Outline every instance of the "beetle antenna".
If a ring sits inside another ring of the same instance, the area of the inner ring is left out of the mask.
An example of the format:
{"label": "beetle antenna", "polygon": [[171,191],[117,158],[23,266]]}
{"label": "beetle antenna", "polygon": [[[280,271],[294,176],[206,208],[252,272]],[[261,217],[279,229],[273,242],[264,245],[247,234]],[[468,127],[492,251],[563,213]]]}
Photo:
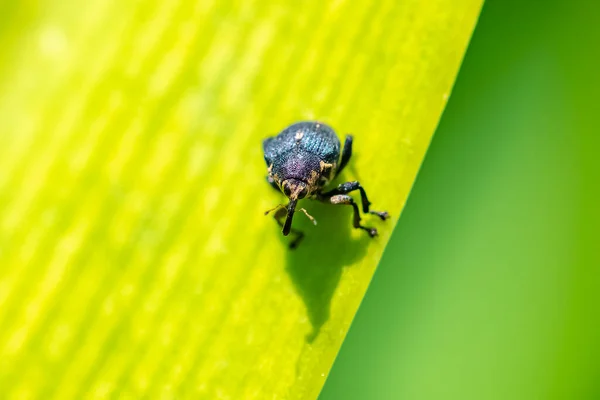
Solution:
{"label": "beetle antenna", "polygon": [[301,208],[300,211],[302,211],[311,222],[315,225],[317,225],[317,222],[312,215],[311,215],[303,208]]}
{"label": "beetle antenna", "polygon": [[273,208],[266,211],[265,212],[264,214],[265,216],[274,211],[283,208],[287,208],[282,204],[278,204],[277,206]]}
{"label": "beetle antenna", "polygon": [[285,223],[283,229],[283,235],[286,236],[290,233],[293,216],[294,214],[297,201],[296,199],[291,199],[288,205],[287,211],[287,215]]}

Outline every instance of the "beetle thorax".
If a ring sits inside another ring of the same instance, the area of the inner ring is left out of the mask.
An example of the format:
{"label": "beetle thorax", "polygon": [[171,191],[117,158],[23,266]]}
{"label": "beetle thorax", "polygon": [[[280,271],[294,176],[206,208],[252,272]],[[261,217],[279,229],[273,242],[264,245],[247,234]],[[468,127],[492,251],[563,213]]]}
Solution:
{"label": "beetle thorax", "polygon": [[270,171],[271,176],[279,186],[284,193],[289,197],[295,193],[301,198],[313,194],[322,186],[318,185],[321,181],[322,162],[318,156],[305,151],[293,151],[280,158],[279,163],[273,165]]}

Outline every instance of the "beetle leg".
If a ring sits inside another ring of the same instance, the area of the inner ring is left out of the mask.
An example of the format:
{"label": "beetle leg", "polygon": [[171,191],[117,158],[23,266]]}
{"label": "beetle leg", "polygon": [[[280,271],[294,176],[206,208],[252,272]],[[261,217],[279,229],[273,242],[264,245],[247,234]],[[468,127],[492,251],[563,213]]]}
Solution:
{"label": "beetle leg", "polygon": [[351,135],[347,135],[345,141],[342,153],[340,164],[336,172],[336,177],[341,172],[348,163],[351,157],[352,153],[352,146],[353,138]]}
{"label": "beetle leg", "polygon": [[[289,245],[290,249],[295,249],[303,238],[304,234],[303,232],[294,228],[291,228],[290,232],[294,234],[295,236],[291,241]],[[280,207],[274,215],[275,219],[282,229],[284,226],[284,221],[287,215],[287,207]]]}
{"label": "beetle leg", "polygon": [[366,231],[371,237],[375,237],[378,233],[375,228],[367,227],[360,224],[361,219],[359,210],[357,205],[354,201],[353,198],[348,195],[344,194],[337,194],[329,197],[325,197],[319,198],[323,201],[327,201],[331,204],[338,205],[351,205],[354,211],[353,216],[353,227],[358,229],[362,229]]}
{"label": "beetle leg", "polygon": [[343,183],[336,188],[321,195],[325,197],[329,197],[340,194],[346,194],[356,190],[360,190],[363,212],[373,214],[379,216],[383,220],[387,219],[389,216],[386,211],[381,212],[379,211],[369,210],[371,203],[368,199],[365,191],[358,181],[353,181],[349,182]]}

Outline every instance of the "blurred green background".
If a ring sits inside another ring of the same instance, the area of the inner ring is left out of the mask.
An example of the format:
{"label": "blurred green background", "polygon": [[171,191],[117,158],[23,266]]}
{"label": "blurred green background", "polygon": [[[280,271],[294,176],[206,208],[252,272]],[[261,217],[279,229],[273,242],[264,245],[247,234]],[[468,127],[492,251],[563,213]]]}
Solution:
{"label": "blurred green background", "polygon": [[598,170],[598,69],[600,57],[599,1],[509,1],[489,0],[485,5],[451,98],[402,217],[319,399],[599,399],[600,393],[598,298]]}

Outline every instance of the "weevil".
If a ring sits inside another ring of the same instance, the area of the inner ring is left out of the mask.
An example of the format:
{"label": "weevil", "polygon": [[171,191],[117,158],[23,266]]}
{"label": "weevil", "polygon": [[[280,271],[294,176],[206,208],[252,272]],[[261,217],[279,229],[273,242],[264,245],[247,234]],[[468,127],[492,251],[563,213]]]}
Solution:
{"label": "weevil", "polygon": [[[277,135],[263,140],[264,157],[268,170],[267,180],[273,188],[282,192],[289,200],[287,207],[281,204],[264,214],[277,210],[275,217],[281,228],[284,236],[294,233],[295,237],[290,243],[290,248],[295,248],[304,236],[302,232],[292,228],[292,222],[298,200],[311,199],[335,205],[348,205],[353,207],[353,227],[367,232],[370,237],[374,237],[378,234],[375,228],[362,225],[359,207],[348,193],[358,190],[360,193],[363,213],[373,214],[384,220],[389,216],[387,212],[370,210],[370,203],[365,190],[358,181],[345,182],[330,190],[324,191],[325,187],[347,166],[352,154],[353,136],[346,135],[343,151],[339,138],[331,127],[323,123],[315,121],[304,121],[290,125]],[[299,209],[315,224],[317,223],[303,207]]]}

